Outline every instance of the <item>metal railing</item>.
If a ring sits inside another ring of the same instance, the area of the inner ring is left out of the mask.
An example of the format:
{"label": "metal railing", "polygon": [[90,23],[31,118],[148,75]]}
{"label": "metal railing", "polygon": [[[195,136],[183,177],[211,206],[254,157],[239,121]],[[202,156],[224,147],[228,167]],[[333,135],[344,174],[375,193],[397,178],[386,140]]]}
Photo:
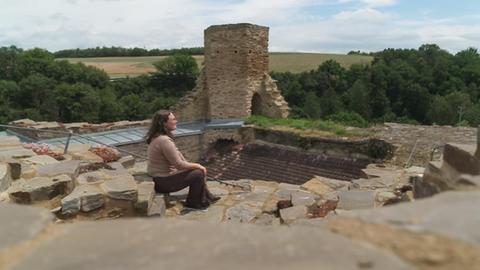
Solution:
{"label": "metal railing", "polygon": [[144,156],[135,153],[119,148],[115,146],[106,144],[94,139],[74,132],[70,130],[68,131],[44,130],[26,127],[22,127],[11,125],[6,125],[0,124],[0,127],[15,129],[25,130],[55,134],[66,135],[66,142],[64,146],[64,149],[63,154],[66,154],[70,145],[70,143],[72,136],[76,136],[85,140],[93,142],[97,144],[109,147],[111,147],[121,152],[131,155],[135,157],[143,160],[147,160],[148,158]]}

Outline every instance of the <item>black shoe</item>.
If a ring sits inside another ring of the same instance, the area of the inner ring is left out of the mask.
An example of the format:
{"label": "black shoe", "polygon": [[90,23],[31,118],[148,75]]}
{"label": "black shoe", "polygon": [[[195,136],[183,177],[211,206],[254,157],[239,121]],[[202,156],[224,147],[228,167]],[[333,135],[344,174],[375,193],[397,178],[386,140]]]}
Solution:
{"label": "black shoe", "polygon": [[217,196],[213,196],[210,200],[209,198],[210,203],[214,203],[221,199],[221,197]]}
{"label": "black shoe", "polygon": [[191,210],[207,210],[207,208],[208,208],[210,204],[208,203],[204,204],[196,205],[185,204],[184,206],[184,209]]}

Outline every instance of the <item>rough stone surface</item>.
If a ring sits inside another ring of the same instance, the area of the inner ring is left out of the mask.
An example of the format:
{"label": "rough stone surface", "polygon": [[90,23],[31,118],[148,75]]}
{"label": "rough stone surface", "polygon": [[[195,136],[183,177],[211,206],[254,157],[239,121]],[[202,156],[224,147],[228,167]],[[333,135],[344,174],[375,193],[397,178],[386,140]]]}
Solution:
{"label": "rough stone surface", "polygon": [[11,180],[10,168],[8,164],[4,163],[0,163],[0,192],[2,192],[8,189],[11,183],[12,179]]}
{"label": "rough stone surface", "polygon": [[155,195],[153,199],[152,203],[148,209],[147,214],[147,216],[164,216],[166,212],[166,208],[165,199],[163,195]]}
{"label": "rough stone surface", "polygon": [[101,184],[101,187],[104,191],[106,195],[110,197],[115,199],[128,200],[133,201],[137,199],[137,186],[135,181],[132,176],[128,175],[129,176],[120,177],[113,179],[107,181]]}
{"label": "rough stone surface", "polygon": [[[214,269],[308,269],[314,268],[350,270],[367,269],[414,269],[410,265],[388,252],[383,251],[368,244],[350,240],[344,237],[310,227],[296,227],[288,228],[279,226],[273,227],[233,224],[216,225],[191,221],[174,221],[167,219],[146,220],[142,219],[79,223],[65,226],[62,233],[45,242],[28,254],[12,268],[16,270],[29,269],[43,270],[70,269]],[[185,246],[189,246],[188,259],[185,259]],[[142,232],[132,234],[126,232]]]}
{"label": "rough stone surface", "polygon": [[204,119],[230,119],[247,117],[252,114],[260,114],[277,118],[284,118],[288,116],[290,110],[275,82],[268,74],[268,27],[249,24],[239,24],[235,25],[225,25],[211,26],[205,30],[205,67],[197,80],[195,88],[181,99],[173,109],[179,121],[190,121]]}
{"label": "rough stone surface", "polygon": [[476,145],[472,144],[454,144],[450,143],[445,145],[443,157],[443,160],[458,171],[459,173],[463,174],[480,175],[480,160],[474,156]]}
{"label": "rough stone surface", "polygon": [[135,158],[133,156],[129,155],[128,156],[124,156],[119,159],[118,161],[123,167],[127,168],[131,168],[135,166]]}
{"label": "rough stone surface", "polygon": [[344,191],[342,190],[338,192],[339,200],[337,208],[341,209],[350,210],[354,209],[373,208],[375,205],[376,192],[372,190],[350,190]]}
{"label": "rough stone surface", "polygon": [[63,161],[58,163],[42,166],[37,169],[37,175],[40,176],[45,176],[49,177],[64,174],[68,175],[73,179],[77,178],[79,167],[82,161],[78,160],[72,160],[68,161]]}
{"label": "rough stone surface", "polygon": [[247,203],[240,203],[226,210],[226,216],[225,214],[226,221],[245,223],[247,223],[253,221],[257,216],[261,214],[261,210],[257,207],[251,205]]}
{"label": "rough stone surface", "polygon": [[302,191],[298,191],[291,194],[291,201],[294,206],[300,205],[309,206],[310,206],[316,203],[316,200],[320,197],[317,195],[315,195],[311,193]]}
{"label": "rough stone surface", "polygon": [[205,221],[213,223],[219,223],[223,221],[223,219],[225,208],[224,206],[217,206],[213,205],[215,206],[211,206],[205,211],[189,211],[179,217],[182,219],[194,220],[201,221]]}
{"label": "rough stone surface", "polygon": [[307,218],[307,207],[303,205],[298,205],[300,206],[295,206],[282,209],[280,209],[280,216],[285,223],[289,223],[292,222],[297,219]]}
{"label": "rough stone surface", "polygon": [[141,213],[147,213],[152,204],[155,197],[154,183],[152,182],[142,182],[138,184],[138,197],[136,202],[135,203],[135,208]]}
{"label": "rough stone surface", "polygon": [[11,148],[13,149],[1,150],[0,151],[0,160],[7,160],[13,158],[24,158],[34,156],[36,155],[32,150],[23,148]]}
{"label": "rough stone surface", "polygon": [[113,178],[109,175],[108,175],[101,170],[96,170],[98,171],[93,171],[84,173],[79,175],[76,179],[76,183],[80,185],[93,184],[100,184],[104,182],[106,180]]}
{"label": "rough stone surface", "polygon": [[62,214],[74,214],[80,211],[87,212],[97,209],[103,206],[105,202],[103,193],[101,191],[98,187],[91,185],[80,185],[75,188],[69,195],[62,199]]}
{"label": "rough stone surface", "polygon": [[27,240],[31,239],[53,222],[54,217],[48,210],[40,208],[6,203],[0,203],[0,251],[4,250],[5,248],[13,246]]}
{"label": "rough stone surface", "polygon": [[330,187],[330,186],[319,179],[315,178],[314,178],[301,185],[302,188],[309,191],[319,195],[323,195],[331,192],[335,190]]}
{"label": "rough stone surface", "polygon": [[59,195],[66,195],[70,193],[73,189],[73,182],[69,175],[58,175],[53,177],[37,177],[30,179],[20,179],[14,182],[8,190],[10,198],[13,202],[22,203],[30,203],[38,201],[47,200],[51,199]]}
{"label": "rough stone surface", "polygon": [[10,168],[10,174],[11,178],[15,180],[21,178],[22,172],[22,164],[18,161],[14,159],[10,159],[5,161],[9,166]]}
{"label": "rough stone surface", "polygon": [[52,157],[47,155],[36,155],[22,160],[24,161],[31,164],[36,165],[46,165],[59,163],[59,161],[58,161]]}
{"label": "rough stone surface", "polygon": [[403,203],[374,209],[366,210],[349,211],[344,215],[358,218],[366,222],[375,223],[386,224],[417,232],[431,232],[444,235],[470,243],[480,245],[480,217],[478,207],[480,204],[480,191],[470,192],[449,191],[441,193],[430,198],[420,200],[410,203]]}
{"label": "rough stone surface", "polygon": [[335,190],[344,189],[348,189],[349,186],[351,186],[351,184],[349,181],[345,181],[333,179],[325,177],[320,176],[316,176],[312,179],[315,179],[324,184],[328,186],[332,189]]}

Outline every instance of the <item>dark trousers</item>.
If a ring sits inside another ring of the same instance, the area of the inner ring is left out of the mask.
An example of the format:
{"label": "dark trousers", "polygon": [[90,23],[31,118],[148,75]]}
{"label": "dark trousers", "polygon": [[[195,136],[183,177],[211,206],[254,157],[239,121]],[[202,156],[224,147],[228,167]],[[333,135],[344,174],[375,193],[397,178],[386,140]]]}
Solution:
{"label": "dark trousers", "polygon": [[186,205],[195,207],[204,206],[208,206],[213,196],[208,190],[205,180],[205,176],[202,170],[196,169],[191,170],[187,170],[187,171],[164,177],[152,177],[155,185],[155,191],[158,193],[166,193],[175,192],[183,189],[189,186],[189,191],[186,202]]}

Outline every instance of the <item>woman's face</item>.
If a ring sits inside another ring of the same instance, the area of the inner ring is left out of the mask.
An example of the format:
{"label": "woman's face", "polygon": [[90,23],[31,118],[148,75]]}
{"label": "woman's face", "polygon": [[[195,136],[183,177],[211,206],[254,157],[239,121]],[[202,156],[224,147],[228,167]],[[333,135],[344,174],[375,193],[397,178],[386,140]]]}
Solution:
{"label": "woman's face", "polygon": [[171,131],[175,130],[176,128],[177,121],[174,115],[172,114],[174,113],[170,113],[168,117],[168,119],[166,123],[165,124],[165,128]]}

